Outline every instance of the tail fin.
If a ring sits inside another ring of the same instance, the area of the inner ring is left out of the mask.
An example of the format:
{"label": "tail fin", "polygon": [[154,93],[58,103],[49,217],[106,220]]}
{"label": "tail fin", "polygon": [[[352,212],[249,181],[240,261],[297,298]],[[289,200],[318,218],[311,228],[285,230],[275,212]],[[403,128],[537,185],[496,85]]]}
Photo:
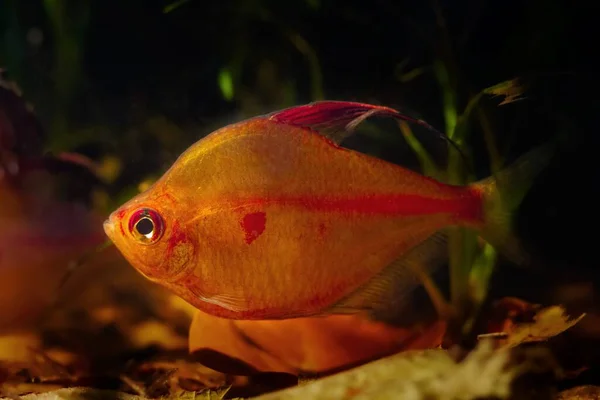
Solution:
{"label": "tail fin", "polygon": [[529,264],[529,257],[522,248],[518,240],[513,233],[513,216],[536,177],[548,164],[555,152],[558,142],[555,140],[541,146],[524,155],[511,165],[492,176],[474,184],[483,196],[484,225],[480,233],[483,238],[512,261],[521,265]]}

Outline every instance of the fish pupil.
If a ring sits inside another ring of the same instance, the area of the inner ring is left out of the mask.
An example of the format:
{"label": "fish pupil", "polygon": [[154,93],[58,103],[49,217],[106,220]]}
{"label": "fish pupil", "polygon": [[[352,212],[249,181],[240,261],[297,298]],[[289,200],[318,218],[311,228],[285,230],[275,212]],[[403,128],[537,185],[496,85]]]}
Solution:
{"label": "fish pupil", "polygon": [[154,225],[153,221],[149,218],[147,217],[143,217],[145,218],[140,219],[136,225],[135,226],[136,231],[141,235],[150,238],[153,233],[154,229]]}

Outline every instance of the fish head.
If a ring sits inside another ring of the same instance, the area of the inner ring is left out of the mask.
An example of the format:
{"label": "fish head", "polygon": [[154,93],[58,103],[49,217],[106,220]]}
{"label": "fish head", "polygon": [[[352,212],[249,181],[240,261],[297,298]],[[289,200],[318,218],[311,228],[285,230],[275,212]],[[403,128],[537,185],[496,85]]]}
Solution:
{"label": "fish head", "polygon": [[193,232],[178,220],[178,204],[174,197],[167,192],[151,189],[133,198],[114,211],[103,224],[105,233],[132,266],[148,279],[163,284],[177,280],[193,269],[194,261],[196,255]]}

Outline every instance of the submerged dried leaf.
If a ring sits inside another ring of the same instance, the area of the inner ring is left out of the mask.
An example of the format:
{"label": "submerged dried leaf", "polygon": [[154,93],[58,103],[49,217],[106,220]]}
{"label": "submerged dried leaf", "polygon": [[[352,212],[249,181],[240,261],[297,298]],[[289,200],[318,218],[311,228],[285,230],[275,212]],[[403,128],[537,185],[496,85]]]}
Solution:
{"label": "submerged dried leaf", "polygon": [[573,388],[563,391],[557,395],[556,400],[596,400],[600,398],[600,386],[586,385]]}
{"label": "submerged dried leaf", "polygon": [[[99,390],[84,388],[66,388],[44,393],[34,393],[19,397],[23,400],[100,400],[144,400],[145,398],[135,395],[106,390]],[[9,397],[5,397],[0,400],[7,400],[12,399]]]}
{"label": "submerged dried leaf", "polygon": [[538,311],[534,317],[532,323],[525,323],[516,325],[511,332],[506,332],[508,336],[503,343],[502,347],[508,348],[517,346],[524,343],[544,341],[562,333],[576,324],[586,315],[584,313],[575,319],[570,319],[562,306],[552,306]]}
{"label": "submerged dried leaf", "polygon": [[[101,390],[83,387],[58,389],[44,393],[33,393],[18,397],[21,400],[148,400],[148,398],[138,395],[134,395],[122,392],[110,390]],[[193,392],[185,393],[173,398],[180,400],[222,400],[229,389],[229,387],[217,390],[207,390],[197,393]],[[11,396],[0,397],[0,400],[16,400]]]}
{"label": "submerged dried leaf", "polygon": [[509,80],[505,81],[498,84],[490,87],[483,90],[483,93],[492,95],[497,96],[503,96],[504,98],[499,105],[503,105],[524,99],[522,96],[525,90],[518,78]]}
{"label": "submerged dried leaf", "polygon": [[187,347],[187,339],[179,335],[170,327],[163,322],[165,321],[151,320],[142,323],[136,326],[132,327],[130,334],[130,339],[133,343],[135,345],[140,348],[153,345],[160,345],[163,349],[174,350]]}

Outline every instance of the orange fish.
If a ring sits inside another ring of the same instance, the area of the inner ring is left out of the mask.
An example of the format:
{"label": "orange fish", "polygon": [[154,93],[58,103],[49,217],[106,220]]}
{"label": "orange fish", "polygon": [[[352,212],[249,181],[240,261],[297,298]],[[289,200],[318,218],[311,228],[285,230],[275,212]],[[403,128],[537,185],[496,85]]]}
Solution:
{"label": "orange fish", "polygon": [[402,167],[340,146],[356,125],[371,115],[381,115],[404,120],[411,120],[391,108],[350,102],[325,101],[294,107],[227,126],[212,133],[191,146],[154,185],[113,212],[104,224],[105,232],[130,263],[149,279],[166,287],[200,310],[221,318],[252,320],[293,318],[343,313],[376,313],[403,300],[406,293],[420,283],[411,269],[411,264],[422,263],[432,270],[446,248],[442,233],[447,227],[458,226],[474,229],[484,238],[501,249],[513,250],[510,228],[511,207],[503,200],[498,187],[510,195],[513,187],[522,189],[522,183],[531,181],[549,159],[550,151],[545,147],[532,153],[499,175],[467,186],[448,185]]}
{"label": "orange fish", "polygon": [[92,188],[99,183],[86,158],[75,154],[64,153],[56,156],[43,154],[44,130],[31,108],[20,95],[20,91],[15,84],[4,81],[0,73],[0,333],[29,326],[40,316],[55,299],[58,287],[71,262],[76,261],[106,240],[100,225],[105,218],[88,206],[88,198]]}
{"label": "orange fish", "polygon": [[190,329],[189,340],[189,349],[202,364],[212,369],[226,373],[245,375],[252,375],[254,371],[269,372],[282,372],[294,374],[328,373],[366,362],[401,351],[422,349],[440,346],[445,330],[445,321],[438,321],[424,325],[418,329],[394,327],[380,322],[370,320],[359,315],[331,315],[324,317],[315,317],[260,321],[236,320],[220,318],[198,311],[195,315]]}

